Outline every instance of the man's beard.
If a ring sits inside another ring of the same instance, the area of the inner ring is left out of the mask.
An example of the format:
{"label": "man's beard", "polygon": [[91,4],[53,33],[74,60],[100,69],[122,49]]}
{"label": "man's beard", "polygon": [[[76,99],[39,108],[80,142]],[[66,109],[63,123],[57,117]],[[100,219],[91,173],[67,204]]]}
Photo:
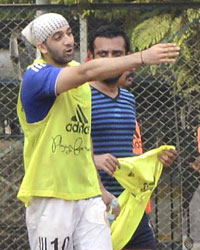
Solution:
{"label": "man's beard", "polygon": [[105,78],[102,82],[106,84],[117,84],[118,81],[122,74],[119,75],[114,77],[110,77],[106,79]]}
{"label": "man's beard", "polygon": [[60,65],[64,66],[68,63],[74,59],[74,52],[73,55],[65,57],[58,56],[58,55],[57,51],[53,50],[48,46],[47,47],[48,51],[51,56],[51,57],[54,61],[56,63]]}

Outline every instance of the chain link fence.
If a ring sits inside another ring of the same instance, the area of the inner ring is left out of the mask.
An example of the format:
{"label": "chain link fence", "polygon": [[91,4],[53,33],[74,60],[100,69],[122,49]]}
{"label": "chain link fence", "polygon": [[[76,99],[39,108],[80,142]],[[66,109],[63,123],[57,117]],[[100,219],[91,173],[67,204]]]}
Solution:
{"label": "chain link fence", "polygon": [[42,12],[56,12],[65,16],[69,21],[73,31],[77,45],[75,56],[76,60],[83,61],[86,56],[86,49],[88,34],[92,33],[97,27],[104,24],[113,23],[127,31],[131,39],[133,50],[143,49],[157,42],[168,42],[174,41],[181,45],[181,54],[176,63],[172,65],[163,65],[156,67],[143,67],[136,71],[133,84],[130,90],[135,95],[137,116],[142,131],[143,141],[145,151],[149,150],[163,144],[169,144],[176,145],[178,156],[172,167],[164,169],[159,184],[152,197],[152,213],[149,214],[158,244],[158,249],[164,250],[195,249],[200,249],[200,214],[199,201],[200,197],[199,180],[199,175],[192,170],[190,164],[198,154],[197,139],[197,130],[199,123],[199,103],[200,99],[199,92],[200,81],[199,74],[200,42],[199,32],[200,4],[167,5],[163,4],[158,5],[148,4],[139,5],[129,4],[96,4],[92,5],[74,5],[70,7],[57,5],[45,6],[0,6],[0,138],[0,193],[1,197],[0,210],[1,223],[0,228],[0,249],[9,250],[16,249],[25,250],[29,249],[24,216],[24,205],[16,199],[16,195],[24,173],[22,153],[23,147],[23,137],[16,114],[16,105],[20,82],[24,70],[31,63],[35,56],[35,51],[20,37],[20,32],[34,17]]}

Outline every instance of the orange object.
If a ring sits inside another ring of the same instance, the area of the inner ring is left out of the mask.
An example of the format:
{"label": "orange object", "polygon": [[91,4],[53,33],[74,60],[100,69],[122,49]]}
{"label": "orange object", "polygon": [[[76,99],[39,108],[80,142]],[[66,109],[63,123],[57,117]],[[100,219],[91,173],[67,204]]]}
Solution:
{"label": "orange object", "polygon": [[151,204],[151,200],[149,200],[147,204],[146,211],[147,213],[151,213],[152,211]]}
{"label": "orange object", "polygon": [[142,139],[141,135],[141,131],[138,123],[136,119],[136,126],[135,133],[133,139],[133,152],[136,154],[142,154],[143,152]]}
{"label": "orange object", "polygon": [[[136,126],[135,133],[133,139],[133,152],[136,154],[141,154],[143,153],[143,149],[142,140],[141,131],[138,123],[136,119]],[[147,213],[151,213],[152,211],[151,204],[151,200],[149,200],[147,204],[146,211]],[[200,129],[199,131],[199,137],[200,135]],[[199,141],[200,143],[200,140]],[[200,145],[199,146],[200,148]]]}

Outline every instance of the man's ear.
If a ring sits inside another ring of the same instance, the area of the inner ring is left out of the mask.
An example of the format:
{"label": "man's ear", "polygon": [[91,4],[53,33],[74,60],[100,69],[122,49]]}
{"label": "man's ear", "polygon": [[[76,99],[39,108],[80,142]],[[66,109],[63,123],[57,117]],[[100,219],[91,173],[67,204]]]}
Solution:
{"label": "man's ear", "polygon": [[37,47],[42,54],[47,54],[48,52],[46,45],[43,43],[37,43]]}

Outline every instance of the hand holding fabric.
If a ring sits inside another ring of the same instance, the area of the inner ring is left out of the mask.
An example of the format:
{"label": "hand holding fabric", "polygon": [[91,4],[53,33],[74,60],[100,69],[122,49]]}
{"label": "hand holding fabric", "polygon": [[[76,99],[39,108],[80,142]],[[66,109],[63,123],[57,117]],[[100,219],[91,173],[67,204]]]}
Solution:
{"label": "hand holding fabric", "polygon": [[163,165],[163,167],[168,167],[172,165],[176,157],[177,153],[177,151],[175,150],[163,150],[158,156],[158,158]]}
{"label": "hand holding fabric", "polygon": [[117,167],[121,168],[120,167],[120,165],[118,159],[112,155],[108,153],[106,154],[98,155],[94,155],[94,161],[95,165],[98,170],[102,170],[106,172],[108,175],[113,176],[114,172],[115,172]]}

